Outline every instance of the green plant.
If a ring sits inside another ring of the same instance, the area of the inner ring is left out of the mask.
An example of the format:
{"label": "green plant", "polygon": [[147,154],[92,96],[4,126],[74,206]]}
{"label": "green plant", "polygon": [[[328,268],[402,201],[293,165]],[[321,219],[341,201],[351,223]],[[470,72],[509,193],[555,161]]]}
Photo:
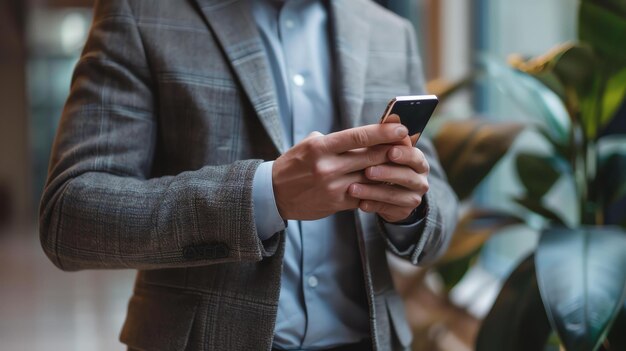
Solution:
{"label": "green plant", "polygon": [[[561,345],[567,350],[624,350],[625,341],[624,328],[626,316],[626,233],[624,229],[606,222],[606,213],[626,196],[626,134],[606,135],[606,128],[616,117],[626,98],[626,3],[622,0],[582,0],[579,12],[579,42],[560,46],[545,56],[527,61],[515,57],[510,61],[517,71],[509,71],[492,63],[487,63],[500,79],[502,89],[523,105],[535,107],[539,131],[551,145],[552,154],[521,153],[516,160],[519,178],[525,189],[525,197],[514,199],[517,203],[547,220],[534,256],[520,263],[510,276],[482,327],[477,340],[477,350],[518,350],[541,349],[549,339],[551,331],[555,332]],[[576,192],[578,215],[567,217],[558,209],[546,203],[546,197],[558,181],[571,181]],[[626,213],[619,217],[623,223]]]}
{"label": "green plant", "polygon": [[[579,13],[579,42],[562,45],[541,57],[526,61],[518,57],[511,57],[512,68],[487,59],[485,63],[486,74],[495,79],[500,88],[529,113],[530,122],[550,145],[551,152],[539,154],[525,152],[517,155],[515,160],[518,176],[526,194],[513,200],[534,215],[520,216],[484,208],[471,208],[463,214],[447,254],[429,270],[418,271],[402,283],[405,298],[414,306],[427,297],[436,308],[419,310],[429,315],[416,331],[418,341],[425,339],[443,324],[461,340],[467,343],[477,335],[476,350],[558,350],[561,346],[568,350],[626,350],[626,231],[626,213],[619,213],[612,224],[621,224],[622,228],[609,226],[605,214],[616,213],[615,206],[623,206],[626,201],[626,135],[616,134],[606,128],[614,122],[620,106],[626,107],[626,2],[622,0],[582,0]],[[479,255],[482,245],[503,227],[526,220],[536,229],[537,218],[543,218],[542,234],[536,251],[515,268],[504,285],[492,309],[480,327],[449,299],[446,292],[456,285]],[[453,188],[461,200],[468,199],[476,187],[509,149],[514,139],[528,123],[510,122],[496,124],[482,120],[472,119],[457,121],[440,121],[432,134],[442,164]],[[575,189],[577,214],[568,213],[546,201],[556,183],[573,182],[569,189]],[[443,280],[445,288],[441,294],[428,293],[423,278],[435,271]],[[446,86],[443,93],[431,90],[444,96],[467,84],[467,80]],[[463,319],[470,327],[458,327],[457,319]],[[432,351],[435,346],[432,342],[421,347]]]}
{"label": "green plant", "polygon": [[[521,221],[497,210],[473,207],[464,212],[457,227],[448,251],[438,263],[431,267],[423,269],[405,265],[399,260],[390,259],[395,286],[403,298],[408,309],[409,321],[413,330],[414,338],[413,350],[449,350],[442,345],[450,332],[454,339],[468,347],[473,343],[478,330],[479,320],[451,301],[447,293],[461,278],[477,257],[481,247],[495,231],[507,225]],[[451,182],[453,188],[461,200],[468,200],[476,187],[506,153],[515,139],[524,128],[523,124],[515,122],[495,123],[479,118],[459,120],[445,120],[437,117],[427,129],[433,134],[433,140],[440,156],[440,160]],[[446,84],[434,88],[430,85],[428,90],[444,98],[451,90],[457,90],[459,84],[465,85],[468,81],[464,80],[450,85]],[[427,282],[427,275],[438,274],[443,278],[446,290],[433,289]]]}

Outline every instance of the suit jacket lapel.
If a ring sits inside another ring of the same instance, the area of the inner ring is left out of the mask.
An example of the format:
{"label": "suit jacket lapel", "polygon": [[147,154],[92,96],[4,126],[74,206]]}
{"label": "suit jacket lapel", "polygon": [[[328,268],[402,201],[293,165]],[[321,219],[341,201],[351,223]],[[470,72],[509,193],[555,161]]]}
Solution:
{"label": "suit jacket lapel", "polygon": [[215,34],[231,64],[246,94],[251,102],[263,125],[277,149],[282,153],[284,149],[283,135],[276,95],[270,68],[260,36],[247,1],[237,0],[195,0],[204,16],[207,23]]}
{"label": "suit jacket lapel", "polygon": [[338,89],[339,97],[339,109],[344,127],[354,127],[361,125],[361,115],[364,99],[365,82],[369,42],[369,34],[370,26],[363,12],[364,5],[359,0],[331,0],[330,10],[333,35],[333,45],[336,62],[336,71],[340,77]]}

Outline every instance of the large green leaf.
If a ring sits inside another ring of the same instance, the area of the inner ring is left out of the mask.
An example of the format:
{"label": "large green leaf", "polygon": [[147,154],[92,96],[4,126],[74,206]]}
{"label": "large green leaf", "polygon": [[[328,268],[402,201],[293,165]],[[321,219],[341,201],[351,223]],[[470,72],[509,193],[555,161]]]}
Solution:
{"label": "large green leaf", "polygon": [[545,156],[528,153],[521,153],[517,155],[516,164],[519,177],[527,192],[527,197],[535,199],[541,199],[553,186],[561,176],[563,167],[559,167],[559,160],[553,156]]}
{"label": "large green leaf", "polygon": [[532,212],[541,216],[549,220],[561,225],[565,225],[565,220],[559,215],[552,210],[544,206],[543,202],[539,199],[527,197],[523,198],[514,198],[513,200],[519,204],[523,206]]}
{"label": "large green leaf", "polygon": [[610,204],[615,202],[626,196],[626,136],[620,135],[603,137],[598,142],[599,165],[598,170],[598,174],[596,180],[596,186],[602,195],[603,204]]}
{"label": "large green leaf", "polygon": [[498,61],[483,55],[482,60],[488,77],[492,79],[495,87],[500,90],[503,94],[510,97],[520,108],[524,110],[529,118],[540,123],[550,133],[551,137],[559,143],[564,144],[569,140],[571,124],[571,119],[561,97],[543,84],[538,80],[522,72],[514,70]]}
{"label": "large green leaf", "polygon": [[[607,82],[602,100],[602,106],[601,127],[609,123],[614,117],[626,97],[626,68],[625,68],[610,76]],[[624,45],[626,45],[625,41]]]}
{"label": "large green leaf", "polygon": [[565,161],[571,158],[574,151],[572,145],[569,143],[562,144],[552,138],[550,134],[545,128],[540,128],[536,131],[543,136],[547,142],[551,145],[556,156],[563,158]]}
{"label": "large green leaf", "polygon": [[439,132],[433,139],[436,148],[442,165],[448,177],[450,184],[461,200],[467,198],[501,158],[506,153],[517,136],[523,130],[523,125],[518,123],[495,123],[477,119],[468,119],[470,120],[452,121],[448,122],[441,126]]}
{"label": "large green leaf", "polygon": [[560,97],[564,101],[566,101],[566,92],[565,87],[559,76],[556,73],[554,68],[555,64],[566,51],[571,50],[572,44],[562,44],[553,48],[545,54],[530,59],[526,59],[522,56],[518,54],[509,55],[508,60],[509,65],[520,71],[530,75],[537,79]]}
{"label": "large green leaf", "polygon": [[597,135],[615,116],[624,101],[626,97],[626,68],[619,71],[612,71],[605,67],[600,67],[595,74],[593,79],[586,92],[581,95],[580,104],[580,111],[581,121],[588,139],[595,139]]}
{"label": "large green leaf", "polygon": [[579,38],[593,46],[596,51],[604,58],[615,63],[626,62],[626,29],[626,19],[610,9],[602,7],[600,4],[593,3],[589,1],[582,1],[579,13]]}
{"label": "large green leaf", "polygon": [[622,0],[582,0],[592,2],[600,6],[602,6],[611,11],[615,13],[620,15],[622,17],[626,18],[626,1]]}
{"label": "large green leaf", "polygon": [[[574,44],[562,44],[550,50],[547,54],[525,61],[513,58],[509,60],[514,67],[520,71],[530,75],[538,80],[552,91],[557,94],[565,105],[571,118],[577,118],[579,110],[583,109],[586,115],[593,118],[590,122],[597,124],[594,119],[597,119],[599,106],[596,102],[603,86],[592,84],[598,75],[597,71],[605,68],[600,66],[598,58],[594,54],[593,49],[585,43],[578,43]],[[550,126],[546,125],[546,129],[551,133],[550,138],[559,144],[563,144],[563,139],[555,138],[555,133],[550,130]],[[599,83],[603,82],[602,76]],[[549,102],[549,93],[547,97]]]}
{"label": "large green leaf", "polygon": [[604,124],[601,120],[602,112],[602,93],[606,84],[604,76],[602,72],[596,72],[589,87],[588,92],[580,97],[579,105],[580,115],[580,122],[587,140],[592,140],[596,139],[597,134]]}
{"label": "large green leaf", "polygon": [[565,87],[558,76],[553,71],[549,71],[547,70],[545,71],[531,74],[534,78],[538,80],[555,93],[565,102],[567,102],[567,95]]}
{"label": "large green leaf", "polygon": [[574,88],[582,95],[588,88],[591,79],[594,73],[594,69],[596,65],[596,60],[590,47],[583,44],[571,45],[559,55],[554,58],[551,65],[554,72],[558,78],[565,86]]}
{"label": "large green leaf", "polygon": [[540,293],[550,321],[568,351],[591,351],[597,349],[606,336],[613,321],[622,307],[626,293],[626,232],[610,227],[585,227],[574,229],[554,227],[544,231],[535,254],[535,264]]}
{"label": "large green leaf", "polygon": [[517,351],[542,350],[547,341],[551,329],[541,299],[536,280],[533,256],[529,256],[511,274],[505,283],[491,310],[484,320],[477,338],[476,351]]}

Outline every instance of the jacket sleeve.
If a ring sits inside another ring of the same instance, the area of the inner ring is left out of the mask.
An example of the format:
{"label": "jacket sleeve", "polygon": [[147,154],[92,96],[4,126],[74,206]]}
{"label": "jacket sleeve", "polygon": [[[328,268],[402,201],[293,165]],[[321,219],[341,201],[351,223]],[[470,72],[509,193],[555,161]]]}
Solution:
{"label": "jacket sleeve", "polygon": [[[430,173],[428,178],[429,190],[422,199],[426,208],[423,226],[415,226],[422,231],[415,233],[414,243],[407,248],[399,248],[391,241],[382,222],[379,218],[379,225],[385,237],[389,251],[401,257],[409,260],[412,264],[421,265],[433,262],[444,253],[447,248],[457,221],[457,213],[458,199],[448,183],[444,172],[438,160],[437,154],[431,141],[423,135],[418,142],[417,146],[424,154],[430,166]],[[409,81],[411,91],[421,94],[425,94],[423,70],[417,47],[417,39],[412,25],[406,21],[407,45],[408,49]]]}
{"label": "jacket sleeve", "polygon": [[261,160],[246,160],[220,166],[209,166],[171,176],[149,179],[157,140],[157,115],[154,89],[148,61],[132,10],[125,0],[101,0],[96,3],[94,21],[84,50],[74,72],[70,95],[65,106],[52,151],[48,178],[40,206],[40,238],[44,251],[57,266],[67,271],[91,268],[124,268],[147,269],[188,266],[241,261],[257,261],[273,253],[277,246],[278,234],[267,242],[261,242],[256,233],[252,202],[252,185],[254,174]]}

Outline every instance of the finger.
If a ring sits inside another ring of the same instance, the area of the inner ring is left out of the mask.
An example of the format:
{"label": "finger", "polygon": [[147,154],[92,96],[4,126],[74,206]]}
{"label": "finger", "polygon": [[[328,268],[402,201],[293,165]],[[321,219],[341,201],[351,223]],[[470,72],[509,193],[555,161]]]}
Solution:
{"label": "finger", "polygon": [[422,174],[418,173],[413,169],[407,166],[390,164],[388,163],[369,167],[365,170],[365,174],[368,180],[386,183],[391,183],[417,192],[421,195],[425,194],[429,188],[428,182],[426,174]]}
{"label": "finger", "polygon": [[327,184],[327,191],[337,194],[341,194],[345,196],[353,197],[349,195],[349,189],[350,185],[357,183],[362,184],[376,184],[365,176],[363,172],[354,172],[352,173],[346,174],[338,177]]}
{"label": "finger", "polygon": [[397,142],[403,140],[408,134],[408,130],[403,126],[396,123],[391,123],[387,124],[375,124],[359,127],[344,130],[326,135],[323,139],[323,142],[327,151],[335,153],[342,153],[350,150],[372,146],[382,144],[387,144]]}
{"label": "finger", "polygon": [[358,206],[362,211],[372,213],[376,213],[381,216],[385,220],[390,223],[401,221],[407,219],[411,215],[415,208],[409,207],[404,207],[396,206],[385,203],[368,200],[362,200]]}
{"label": "finger", "polygon": [[391,114],[384,119],[382,123],[401,123],[401,119],[400,119],[399,115],[395,114]]}
{"label": "finger", "polygon": [[388,155],[389,159],[394,163],[407,166],[413,169],[419,173],[428,174],[430,168],[428,163],[423,153],[419,149],[414,147],[400,146],[394,146],[388,151]]}
{"label": "finger", "polygon": [[421,135],[421,133],[416,133],[410,136],[410,144],[411,146],[415,146]]}
{"label": "finger", "polygon": [[303,141],[306,140],[319,137],[325,135],[318,131],[314,131],[310,133],[303,140]]}
{"label": "finger", "polygon": [[355,183],[368,184],[373,182],[366,178],[363,172],[354,172],[342,176],[328,184],[328,191],[332,192],[338,195],[334,210],[338,211],[354,209],[358,208],[360,200],[349,195],[349,191],[348,190],[350,185]]}
{"label": "finger", "polygon": [[[388,116],[380,123],[396,123],[400,124],[401,122],[400,116],[396,114],[392,114]],[[416,143],[413,142],[413,136],[411,135],[411,136],[407,135],[407,137],[393,144],[412,146]]]}
{"label": "finger", "polygon": [[387,156],[390,146],[388,145],[379,145],[366,148],[362,148],[353,150],[339,154],[337,162],[341,165],[340,170],[345,173],[348,173],[358,171],[362,171],[371,166],[383,164],[389,162],[388,156]]}
{"label": "finger", "polygon": [[369,200],[386,203],[392,205],[402,207],[410,207],[417,208],[421,202],[422,197],[418,192],[395,186],[386,184],[367,184],[355,183],[350,185],[348,190],[350,195],[361,200]]}
{"label": "finger", "polygon": [[347,194],[349,193],[349,186],[356,183],[361,184],[376,184],[377,182],[370,180],[365,176],[364,172],[351,172],[353,173],[346,174],[337,179],[333,184],[339,189]]}

